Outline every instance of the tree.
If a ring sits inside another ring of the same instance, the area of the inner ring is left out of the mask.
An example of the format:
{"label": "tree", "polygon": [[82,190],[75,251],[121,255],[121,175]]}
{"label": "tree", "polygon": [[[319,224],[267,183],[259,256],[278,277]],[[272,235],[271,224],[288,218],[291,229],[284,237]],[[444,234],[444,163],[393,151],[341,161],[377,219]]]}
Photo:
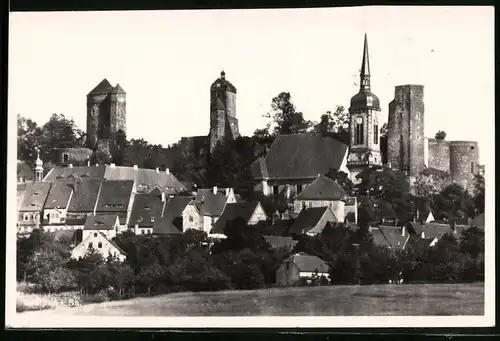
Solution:
{"label": "tree", "polygon": [[331,136],[346,144],[349,144],[349,131],[350,115],[343,106],[336,106],[335,112],[328,111],[322,115],[319,123],[315,124],[313,132],[324,136]]}
{"label": "tree", "polygon": [[38,145],[38,140],[42,133],[42,129],[33,120],[22,117],[19,115],[17,115],[17,158],[26,162],[33,168],[34,164],[36,158],[35,151]]}
{"label": "tree", "polygon": [[464,218],[473,215],[473,201],[469,193],[458,184],[454,183],[447,186],[438,194],[434,196],[433,205],[433,213],[437,219],[445,218],[453,225],[456,219]]}
{"label": "tree", "polygon": [[440,140],[445,140],[446,136],[446,132],[442,131],[438,131],[435,135],[435,139]]}
{"label": "tree", "polygon": [[342,171],[339,171],[335,169],[331,169],[324,175],[327,177],[337,182],[344,190],[347,194],[349,196],[355,196],[355,187],[348,174]]}
{"label": "tree", "polygon": [[271,105],[272,111],[264,115],[264,117],[270,118],[276,126],[274,127],[273,132],[274,135],[285,134],[295,134],[304,133],[311,127],[312,123],[304,119],[303,113],[297,112],[295,107],[291,100],[291,96],[289,92],[281,92],[278,96],[274,97]]}

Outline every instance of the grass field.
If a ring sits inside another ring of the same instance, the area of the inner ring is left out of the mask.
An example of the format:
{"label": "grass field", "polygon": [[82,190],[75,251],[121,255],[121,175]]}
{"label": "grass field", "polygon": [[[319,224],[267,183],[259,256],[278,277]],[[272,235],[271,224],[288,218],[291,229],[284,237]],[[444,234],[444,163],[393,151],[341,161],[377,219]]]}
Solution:
{"label": "grass field", "polygon": [[[278,288],[261,290],[194,293],[180,293],[121,301],[85,305],[74,308],[57,308],[51,312],[75,315],[112,316],[297,316],[307,316],[320,315],[324,316],[403,315],[484,315],[484,284],[476,284],[419,284],[399,285],[341,286]],[[38,314],[42,317],[52,311],[47,310],[36,312],[28,312],[25,314]]]}

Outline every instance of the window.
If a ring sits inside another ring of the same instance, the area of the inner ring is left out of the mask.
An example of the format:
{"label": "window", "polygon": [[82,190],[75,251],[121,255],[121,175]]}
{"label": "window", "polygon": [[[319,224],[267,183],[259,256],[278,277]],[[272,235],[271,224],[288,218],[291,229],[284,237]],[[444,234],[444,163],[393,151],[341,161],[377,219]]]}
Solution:
{"label": "window", "polygon": [[302,185],[297,185],[297,194],[300,194],[302,191]]}
{"label": "window", "polygon": [[474,173],[475,171],[475,167],[474,162],[471,162],[471,173]]}
{"label": "window", "polygon": [[67,153],[63,153],[63,162],[68,162],[69,160],[69,154]]}
{"label": "window", "polygon": [[363,123],[358,123],[356,124],[355,137],[355,144],[363,144],[364,138],[364,130]]}
{"label": "window", "polygon": [[93,243],[91,242],[89,242],[89,248],[93,248]]}
{"label": "window", "polygon": [[374,144],[378,144],[379,138],[379,133],[378,124],[375,124],[374,127]]}
{"label": "window", "polygon": [[94,233],[94,237],[97,237],[97,233]]}
{"label": "window", "polygon": [[102,248],[102,242],[98,242],[98,248]]}
{"label": "window", "polygon": [[193,220],[194,220],[192,216],[189,216],[189,222],[193,222]]}
{"label": "window", "polygon": [[152,232],[151,228],[150,230],[149,228],[147,231],[147,234],[151,234]]}
{"label": "window", "polygon": [[24,221],[28,221],[29,219],[29,215],[28,214],[24,214],[23,217]]}
{"label": "window", "polygon": [[145,234],[145,230],[143,228],[141,231],[141,234]]}
{"label": "window", "polygon": [[279,192],[279,186],[275,185],[277,186],[273,186],[273,194],[277,195]]}
{"label": "window", "polygon": [[151,222],[154,222],[155,221],[155,217],[153,216],[151,216]]}
{"label": "window", "polygon": [[312,208],[312,202],[308,202],[308,207],[311,208]]}

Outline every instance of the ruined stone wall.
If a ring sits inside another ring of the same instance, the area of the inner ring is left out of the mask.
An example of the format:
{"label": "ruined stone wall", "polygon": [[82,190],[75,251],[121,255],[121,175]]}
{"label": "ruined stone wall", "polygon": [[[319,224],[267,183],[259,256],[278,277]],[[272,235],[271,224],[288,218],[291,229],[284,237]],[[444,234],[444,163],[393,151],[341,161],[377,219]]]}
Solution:
{"label": "ruined stone wall", "polygon": [[236,93],[234,93],[230,91],[226,91],[225,94],[225,102],[227,113],[227,114],[229,117],[236,118]]}
{"label": "ruined stone wall", "polygon": [[65,166],[71,164],[75,166],[80,166],[87,165],[87,162],[91,159],[93,152],[91,149],[85,148],[64,148],[59,150],[60,159],[60,165]]}
{"label": "ruined stone wall", "polygon": [[225,133],[226,125],[226,119],[225,121],[226,114],[225,110],[215,110],[211,112],[210,127],[210,132],[209,136],[210,140],[210,153],[214,150],[218,143],[222,141],[224,137]]}
{"label": "ruined stone wall", "polygon": [[474,187],[474,175],[478,172],[479,155],[478,144],[474,141],[450,141],[450,175],[452,180],[460,184],[469,191],[472,191]]}
{"label": "ruined stone wall", "polygon": [[97,141],[99,137],[99,129],[100,125],[101,117],[107,114],[106,108],[104,108],[103,103],[108,95],[88,95],[87,98],[87,127],[86,131],[87,135],[87,147],[92,149],[96,147]]}
{"label": "ruined stone wall", "polygon": [[445,140],[428,139],[428,167],[438,169],[450,173],[450,142]]}
{"label": "ruined stone wall", "polygon": [[111,94],[110,97],[110,131],[111,135],[115,134],[120,130],[126,133],[126,94]]}
{"label": "ruined stone wall", "polygon": [[399,170],[405,171],[411,176],[417,176],[424,168],[425,163],[424,122],[424,98],[423,86],[419,85],[404,85],[395,87],[395,100],[389,104],[388,139],[388,157],[392,168]]}

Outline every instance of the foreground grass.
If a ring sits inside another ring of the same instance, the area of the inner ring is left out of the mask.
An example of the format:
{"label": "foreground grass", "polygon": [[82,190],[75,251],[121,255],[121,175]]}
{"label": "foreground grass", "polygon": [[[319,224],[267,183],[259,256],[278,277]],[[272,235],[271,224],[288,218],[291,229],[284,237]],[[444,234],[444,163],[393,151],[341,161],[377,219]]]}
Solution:
{"label": "foreground grass", "polygon": [[102,316],[312,316],[316,315],[329,316],[378,316],[445,315],[484,315],[484,284],[419,284],[399,285],[343,286],[280,288],[259,290],[194,293],[178,293],[152,297],[85,305],[70,309],[64,309],[64,314]]}

